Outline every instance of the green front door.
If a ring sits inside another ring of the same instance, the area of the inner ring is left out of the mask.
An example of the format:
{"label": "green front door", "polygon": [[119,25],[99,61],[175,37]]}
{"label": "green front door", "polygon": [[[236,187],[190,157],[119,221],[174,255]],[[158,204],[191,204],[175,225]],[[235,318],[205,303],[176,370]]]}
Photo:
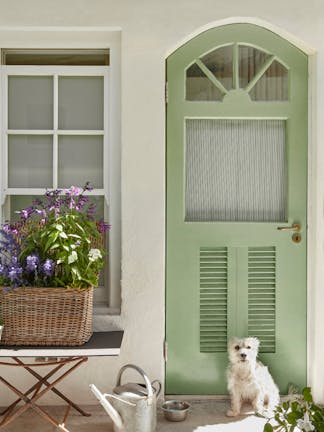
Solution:
{"label": "green front door", "polygon": [[168,95],[167,116],[167,275],[166,298],[166,339],[168,346],[168,357],[166,365],[166,390],[168,394],[226,394],[227,341],[230,336],[257,336],[261,342],[260,357],[269,367],[282,392],[286,392],[289,382],[302,387],[306,382],[306,275],[307,135],[307,56],[271,31],[249,24],[236,24],[209,30],[196,37],[173,53],[167,60]]}

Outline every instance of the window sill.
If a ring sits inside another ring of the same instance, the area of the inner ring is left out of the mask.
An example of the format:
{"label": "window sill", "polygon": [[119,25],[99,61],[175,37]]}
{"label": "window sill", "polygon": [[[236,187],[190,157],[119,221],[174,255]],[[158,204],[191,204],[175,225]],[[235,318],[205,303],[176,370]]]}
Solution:
{"label": "window sill", "polygon": [[95,304],[93,310],[94,315],[97,316],[120,316],[121,311],[120,308],[111,308],[105,305],[97,304]]}

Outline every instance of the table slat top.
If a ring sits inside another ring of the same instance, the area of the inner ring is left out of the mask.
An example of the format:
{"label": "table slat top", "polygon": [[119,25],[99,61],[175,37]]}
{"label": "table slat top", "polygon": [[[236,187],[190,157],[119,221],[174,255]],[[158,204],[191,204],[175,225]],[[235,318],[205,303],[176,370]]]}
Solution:
{"label": "table slat top", "polygon": [[97,356],[115,356],[119,355],[124,332],[121,330],[119,331],[94,332],[92,336],[88,342],[80,346],[31,346],[5,346],[0,344],[0,358],[3,357],[67,357],[84,356],[88,357]]}

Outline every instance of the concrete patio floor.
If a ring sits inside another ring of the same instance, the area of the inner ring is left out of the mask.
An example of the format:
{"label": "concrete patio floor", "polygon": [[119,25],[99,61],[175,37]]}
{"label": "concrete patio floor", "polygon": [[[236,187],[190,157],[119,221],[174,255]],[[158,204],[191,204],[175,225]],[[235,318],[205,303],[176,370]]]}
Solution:
{"label": "concrete patio floor", "polygon": [[[200,432],[218,431],[257,432],[263,432],[262,420],[256,418],[241,416],[235,420],[228,418],[225,414],[229,404],[228,400],[200,399],[187,400],[191,405],[191,409],[187,419],[182,422],[170,422],[164,419],[161,409],[158,409],[158,421],[157,432],[191,432],[195,431]],[[113,425],[103,409],[100,405],[94,405],[85,407],[92,415],[89,417],[83,417],[73,410],[71,410],[66,426],[70,432],[113,432]],[[59,430],[50,424],[33,411],[29,409],[10,424],[3,428],[3,432],[56,432]],[[50,415],[61,420],[64,417],[65,407],[44,407]],[[217,425],[219,426],[203,427],[206,425]],[[249,426],[244,422],[249,421]]]}

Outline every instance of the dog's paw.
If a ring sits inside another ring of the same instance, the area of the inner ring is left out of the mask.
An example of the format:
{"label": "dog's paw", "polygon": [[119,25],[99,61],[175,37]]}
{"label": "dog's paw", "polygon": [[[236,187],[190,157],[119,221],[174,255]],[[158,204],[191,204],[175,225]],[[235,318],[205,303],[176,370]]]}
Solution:
{"label": "dog's paw", "polygon": [[231,409],[229,409],[226,414],[228,417],[235,417],[239,415],[239,413],[234,411]]}

